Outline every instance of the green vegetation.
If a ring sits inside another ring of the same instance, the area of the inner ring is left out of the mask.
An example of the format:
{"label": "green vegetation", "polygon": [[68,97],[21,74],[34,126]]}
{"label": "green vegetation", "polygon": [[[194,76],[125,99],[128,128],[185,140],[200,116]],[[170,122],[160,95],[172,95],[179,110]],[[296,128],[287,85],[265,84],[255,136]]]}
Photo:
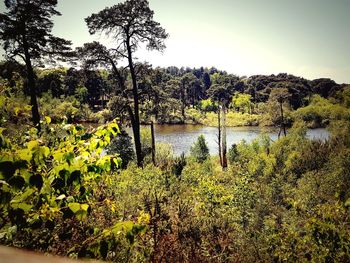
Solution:
{"label": "green vegetation", "polygon": [[202,163],[209,158],[209,150],[204,137],[203,135],[200,135],[197,140],[191,148],[190,150],[191,154],[191,155],[197,162]]}
{"label": "green vegetation", "polygon": [[[314,95],[311,100],[311,102],[308,106],[299,109],[293,113],[294,118],[303,120],[309,123],[309,126],[314,127],[323,127],[328,125],[330,121],[339,120],[343,119],[350,120],[350,108],[348,103],[344,97],[343,105],[333,100],[334,102],[321,97],[318,95]],[[345,93],[345,89],[341,93]]]}
{"label": "green vegetation", "polygon": [[350,210],[350,157],[349,122],[333,123],[337,128],[327,142],[306,140],[304,124],[294,127],[287,136],[275,142],[263,136],[249,144],[243,141],[229,150],[229,170],[222,171],[216,156],[210,158],[201,136],[191,150],[197,162],[183,156],[174,158],[171,149],[165,145],[158,145],[157,168],[148,157],[144,168],[139,168],[132,162],[122,167],[120,157],[100,154],[103,148],[120,136],[118,127],[114,123],[86,132],[82,127],[69,124],[53,125],[48,117],[41,134],[34,129],[26,132],[23,137],[14,139],[2,130],[0,167],[1,197],[0,240],[2,244],[13,245],[73,257],[86,257],[120,261],[161,261],[164,257],[172,261],[234,261],[238,258],[244,262],[288,261],[341,262],[350,260],[350,229],[348,225]]}
{"label": "green vegetation", "polygon": [[[163,50],[167,33],[155,20],[147,0],[128,0],[93,14],[85,19],[90,33],[107,33],[115,46],[110,49],[97,42],[86,43],[71,53],[68,41],[51,36],[52,16],[60,14],[55,10],[58,1],[19,1],[6,1],[7,12],[0,15],[0,42],[7,52],[7,61],[0,63],[0,244],[77,258],[89,258],[122,262],[350,262],[350,86],[340,85],[329,79],[308,80],[290,75],[240,77],[212,68],[153,68],[146,63],[135,63],[134,52],[143,43],[150,49]],[[211,157],[203,134],[191,147],[190,156],[174,156],[172,145],[165,143],[155,143],[152,123],[198,123],[218,127],[218,154]],[[237,144],[227,141],[226,126],[269,125],[279,127],[284,136],[273,142],[265,133],[250,143],[243,141]],[[34,63],[54,57],[54,61],[69,58],[80,64],[77,68],[33,68]],[[306,127],[328,127],[332,136],[326,140],[320,141],[306,139]],[[86,129],[80,122],[101,123],[99,127]],[[124,131],[127,126],[132,128],[133,138]],[[126,60],[126,67],[118,65],[122,57]],[[24,66],[14,59],[24,59]]]}

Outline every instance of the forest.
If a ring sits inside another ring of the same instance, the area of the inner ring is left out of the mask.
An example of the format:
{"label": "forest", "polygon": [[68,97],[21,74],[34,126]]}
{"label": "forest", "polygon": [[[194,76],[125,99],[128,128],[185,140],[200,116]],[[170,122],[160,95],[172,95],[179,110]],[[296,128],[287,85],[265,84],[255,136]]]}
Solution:
{"label": "forest", "polygon": [[[350,262],[350,85],[325,78],[310,80],[285,73],[269,75],[238,76],[216,68],[156,67],[135,58],[137,49],[164,50],[168,32],[153,18],[154,14],[147,0],[127,0],[91,14],[85,21],[90,35],[105,34],[113,41],[112,49],[95,40],[73,49],[71,41],[52,35],[53,17],[61,15],[57,10],[57,0],[5,0],[6,11],[0,13],[0,42],[4,51],[4,59],[0,65],[0,244],[75,259],[94,259],[116,262]],[[175,155],[171,144],[155,142],[154,124],[198,124],[217,128],[217,155],[210,155],[205,137],[200,135],[187,154]],[[279,139],[273,140],[264,132],[251,142],[232,143],[227,138],[227,128],[239,126],[277,127]],[[329,135],[325,140],[306,137],[307,129],[327,128]]]}

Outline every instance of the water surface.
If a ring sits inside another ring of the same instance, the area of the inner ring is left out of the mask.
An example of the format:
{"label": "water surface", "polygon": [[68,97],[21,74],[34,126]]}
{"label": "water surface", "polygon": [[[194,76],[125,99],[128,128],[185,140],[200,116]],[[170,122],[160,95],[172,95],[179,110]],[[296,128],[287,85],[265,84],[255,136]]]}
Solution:
{"label": "water surface", "polygon": [[[217,128],[199,125],[155,125],[155,136],[156,142],[165,142],[171,144],[176,155],[180,155],[183,151],[186,155],[190,152],[190,148],[197,139],[200,134],[204,135],[211,155],[216,155],[218,150],[217,140]],[[227,127],[227,142],[228,148],[234,143],[238,143],[242,140],[249,142],[257,138],[260,134],[264,132],[268,134],[272,140],[276,140],[278,137],[278,128],[268,128],[254,127],[248,126],[250,127]],[[321,129],[309,129],[307,132],[307,136],[312,139],[320,139],[324,140],[328,138],[329,134],[326,129],[319,128]]]}

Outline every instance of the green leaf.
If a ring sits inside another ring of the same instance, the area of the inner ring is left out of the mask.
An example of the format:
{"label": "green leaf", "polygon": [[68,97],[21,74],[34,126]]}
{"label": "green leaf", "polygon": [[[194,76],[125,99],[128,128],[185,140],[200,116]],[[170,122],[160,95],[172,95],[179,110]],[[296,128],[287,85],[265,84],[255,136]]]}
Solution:
{"label": "green leaf", "polygon": [[35,140],[36,141],[31,141],[27,143],[27,147],[30,151],[31,150],[39,145],[39,142]]}
{"label": "green leaf", "polygon": [[345,202],[345,207],[350,207],[350,198],[346,200],[348,201]]}
{"label": "green leaf", "polygon": [[113,226],[111,230],[113,234],[119,234],[119,233],[124,231],[127,232],[132,231],[133,225],[134,227],[134,222],[130,221],[122,221],[124,222],[119,222]]}
{"label": "green leaf", "polygon": [[31,196],[32,196],[32,195],[35,191],[35,189],[29,188],[29,189],[25,191],[25,192],[20,195],[16,196],[11,202],[12,203],[17,203],[25,201],[25,200]]}
{"label": "green leaf", "polygon": [[81,206],[79,203],[69,203],[68,206],[73,213],[75,214],[80,210]]}
{"label": "green leaf", "polygon": [[45,116],[45,120],[47,124],[50,124],[51,122],[51,118],[49,116]]}
{"label": "green leaf", "polygon": [[81,221],[82,220],[85,218],[86,218],[87,214],[87,211],[81,210],[80,210],[76,213],[75,214],[76,218]]}
{"label": "green leaf", "polygon": [[30,210],[30,209],[34,206],[26,203],[11,203],[11,207],[15,209],[21,209],[25,212],[29,212]]}
{"label": "green leaf", "polygon": [[89,206],[88,204],[81,204],[81,210],[86,211],[88,210]]}

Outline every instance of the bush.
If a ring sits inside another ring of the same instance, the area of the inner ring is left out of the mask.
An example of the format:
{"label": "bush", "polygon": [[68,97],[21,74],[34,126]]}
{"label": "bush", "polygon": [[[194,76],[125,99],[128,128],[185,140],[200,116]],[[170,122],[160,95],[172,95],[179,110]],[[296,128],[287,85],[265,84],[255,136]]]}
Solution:
{"label": "bush", "polygon": [[194,157],[197,162],[201,163],[205,161],[209,156],[209,150],[204,137],[203,135],[200,135],[197,140],[191,148],[190,151],[192,157]]}
{"label": "bush", "polygon": [[210,98],[209,99],[203,100],[200,101],[199,105],[201,110],[207,112],[213,111],[217,111],[218,107],[217,103],[212,101]]}
{"label": "bush", "polygon": [[120,134],[112,139],[110,144],[107,149],[107,153],[110,154],[119,154],[119,156],[122,160],[122,168],[125,169],[130,161],[134,160],[135,156],[132,140],[132,139],[123,129]]}
{"label": "bush", "polygon": [[140,129],[141,145],[142,156],[144,157],[144,163],[148,163],[151,162],[151,159],[149,158],[152,152],[152,140],[150,128],[146,127],[144,127]]}
{"label": "bush", "polygon": [[181,176],[181,174],[183,170],[187,163],[186,161],[184,151],[180,156],[175,158],[173,165],[172,171],[174,175],[179,176],[177,177]]}
{"label": "bush", "polygon": [[238,156],[238,155],[237,145],[236,144],[232,144],[232,145],[228,152],[228,159],[231,164],[235,162]]}
{"label": "bush", "polygon": [[155,159],[156,157],[156,163],[160,168],[164,169],[170,166],[172,162],[173,158],[173,149],[171,144],[167,143],[156,143],[156,154]]}
{"label": "bush", "polygon": [[324,126],[331,121],[340,120],[350,120],[350,110],[342,105],[336,104],[331,103],[331,101],[321,97],[318,95],[314,95],[311,100],[311,104],[303,108],[299,108],[298,110],[293,113],[293,117],[297,120],[302,120],[308,123],[309,126],[313,127],[317,127]]}
{"label": "bush", "polygon": [[100,124],[103,124],[111,120],[112,118],[112,112],[108,109],[104,109],[102,110],[92,114],[92,118],[97,122]]}

